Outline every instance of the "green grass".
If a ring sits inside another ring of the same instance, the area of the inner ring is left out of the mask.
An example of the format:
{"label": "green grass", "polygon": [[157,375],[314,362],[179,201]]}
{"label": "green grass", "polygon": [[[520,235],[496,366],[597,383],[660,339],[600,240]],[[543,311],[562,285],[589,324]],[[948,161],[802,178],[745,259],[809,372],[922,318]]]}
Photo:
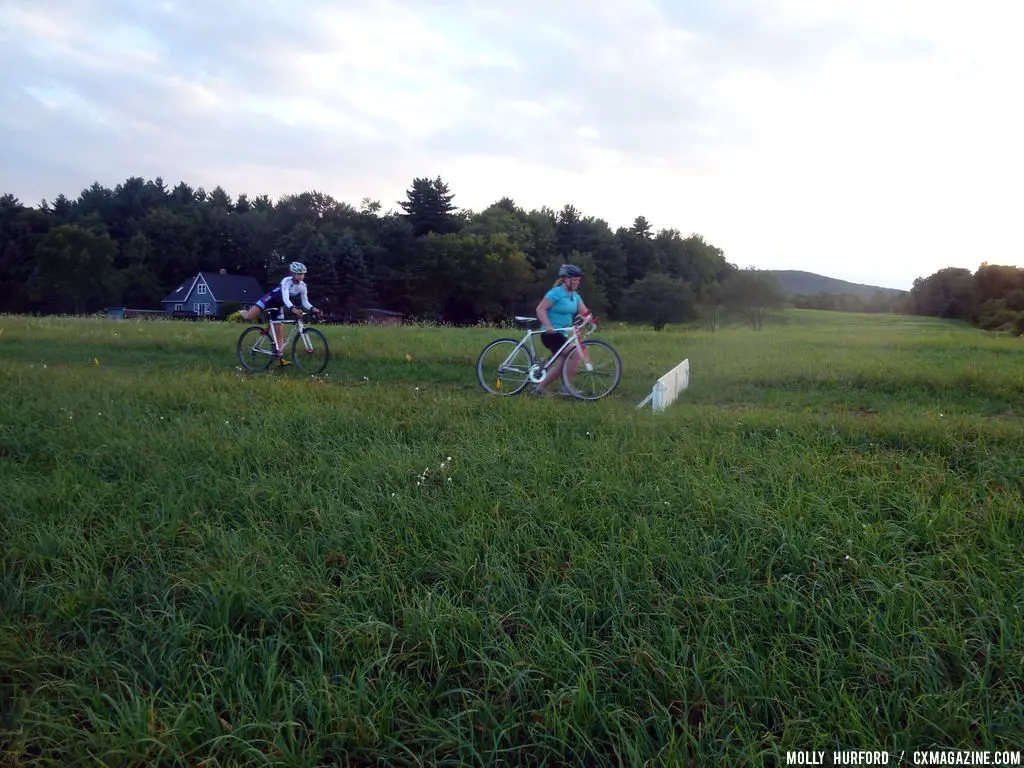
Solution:
{"label": "green grass", "polygon": [[[243,376],[233,353],[240,325],[0,317],[0,511],[0,765],[705,765],[784,764],[785,749],[923,749],[931,746],[1020,749],[1024,727],[1023,560],[1024,343],[944,321],[802,311],[762,331],[680,332],[607,327],[599,335],[619,349],[626,372],[619,390],[602,403],[487,397],[475,382],[475,355],[502,330],[323,326],[335,354],[326,376],[313,379],[290,370]],[[657,376],[685,357],[692,361],[692,386],[665,414],[635,410]]]}

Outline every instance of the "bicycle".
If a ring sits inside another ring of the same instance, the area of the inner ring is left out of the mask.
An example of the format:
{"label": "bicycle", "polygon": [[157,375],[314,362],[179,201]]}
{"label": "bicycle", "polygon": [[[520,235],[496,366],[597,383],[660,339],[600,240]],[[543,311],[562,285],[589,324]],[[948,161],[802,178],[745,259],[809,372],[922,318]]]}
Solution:
{"label": "bicycle", "polygon": [[[577,399],[593,401],[609,395],[619,384],[621,377],[621,360],[614,348],[607,342],[585,338],[597,329],[596,319],[591,316],[579,318],[570,326],[553,330],[570,332],[567,340],[554,355],[546,359],[538,357],[533,338],[542,334],[541,330],[528,330],[522,339],[503,338],[490,342],[480,353],[476,366],[478,379],[484,390],[492,394],[510,396],[518,394],[530,383],[537,384],[543,380],[556,359],[568,349],[561,371],[561,380],[565,390]],[[599,380],[610,378],[610,387],[588,391],[578,384],[581,378],[588,380],[592,378]],[[576,354],[583,358],[573,381],[569,380],[569,365]],[[536,318],[515,316],[517,324],[527,326],[540,323]],[[497,351],[493,358],[499,361],[492,375],[489,370],[485,373],[490,353]]]}
{"label": "bicycle", "polygon": [[[291,358],[294,364],[305,373],[313,375],[320,373],[326,368],[330,358],[329,346],[325,337],[319,330],[306,327],[303,321],[306,313],[294,319],[284,319],[283,312],[279,312],[276,320],[271,312],[267,312],[267,325],[258,324],[245,329],[238,338],[237,353],[240,361],[247,370],[254,372],[266,370],[274,360],[282,357],[285,350],[291,342]],[[294,326],[280,348],[277,344],[276,325],[290,325]]]}

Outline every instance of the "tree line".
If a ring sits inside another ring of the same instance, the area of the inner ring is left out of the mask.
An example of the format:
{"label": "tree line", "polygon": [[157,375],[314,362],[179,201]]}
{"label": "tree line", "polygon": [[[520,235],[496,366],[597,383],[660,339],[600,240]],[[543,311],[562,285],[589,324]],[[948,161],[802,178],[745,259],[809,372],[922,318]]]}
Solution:
{"label": "tree line", "polygon": [[[182,182],[170,189],[161,179],[129,178],[111,189],[96,182],[73,199],[62,195],[33,207],[6,193],[0,200],[0,313],[91,313],[111,305],[153,309],[184,280],[201,270],[253,276],[265,288],[281,279],[293,259],[307,263],[311,293],[335,320],[357,319],[361,309],[375,305],[419,319],[465,324],[506,319],[513,314],[530,314],[565,262],[579,263],[589,275],[582,288],[589,307],[611,319],[649,323],[655,327],[701,319],[710,329],[735,320],[760,329],[771,310],[785,303],[780,289],[771,276],[728,263],[723,251],[695,233],[684,237],[678,229],[654,229],[642,215],[619,229],[568,204],[558,211],[545,207],[528,211],[506,197],[479,211],[458,208],[447,184],[440,178],[415,178],[396,208],[385,210],[379,201],[364,198],[357,207],[315,190],[281,197],[229,195],[220,185],[209,192]],[[900,312],[962,318],[989,328],[1019,326],[1024,306],[1024,281],[1018,268],[983,265],[976,274],[952,268],[915,281],[913,291],[901,297],[799,296],[790,300],[795,306],[848,311]]]}
{"label": "tree line", "polygon": [[1018,336],[1024,334],[1024,269],[1015,266],[995,265],[983,262],[974,273],[965,268],[950,267],[939,270],[928,277],[915,279],[908,298],[908,311],[914,314],[960,319],[987,330],[1008,331]]}
{"label": "tree line", "polygon": [[886,313],[905,314],[909,312],[906,292],[894,293],[878,290],[869,299],[850,293],[834,293],[798,294],[791,297],[790,302],[795,308],[873,314]]}
{"label": "tree line", "polygon": [[588,305],[605,317],[655,325],[695,320],[703,311],[715,324],[725,312],[758,327],[764,306],[780,304],[781,297],[768,279],[729,263],[722,250],[695,233],[685,237],[676,229],[655,230],[642,215],[631,226],[612,229],[606,221],[582,213],[573,206],[526,210],[504,197],[481,211],[458,210],[448,185],[441,179],[416,178],[396,208],[384,211],[380,202],[364,198],[357,207],[315,190],[271,200],[268,196],[232,198],[219,186],[209,192],[182,182],[169,189],[161,179],[131,178],[111,189],[95,183],[72,200],[63,195],[30,208],[8,193],[0,198],[0,282],[9,288],[0,294],[0,312],[88,313],[113,305],[152,309],[184,279],[204,270],[251,276],[266,287],[281,279],[293,259],[307,263],[311,296],[338,320],[355,318],[362,307],[377,306],[417,318],[460,324],[500,320],[518,313],[531,313],[564,262],[580,263],[588,275],[583,289]]}
{"label": "tree line", "polygon": [[896,294],[879,291],[869,298],[846,294],[831,294],[799,295],[791,297],[790,302],[794,307],[852,312],[909,314],[962,320],[985,330],[1009,332],[1016,336],[1024,335],[1024,269],[1008,265],[995,265],[983,261],[976,271],[957,267],[942,268],[928,277],[920,277],[915,280],[910,291]]}

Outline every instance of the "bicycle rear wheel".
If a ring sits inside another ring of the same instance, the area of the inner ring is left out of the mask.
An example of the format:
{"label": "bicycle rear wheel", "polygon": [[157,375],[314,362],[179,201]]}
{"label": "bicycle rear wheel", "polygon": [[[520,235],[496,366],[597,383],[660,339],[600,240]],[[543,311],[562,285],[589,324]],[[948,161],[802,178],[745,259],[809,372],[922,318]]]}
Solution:
{"label": "bicycle rear wheel", "polygon": [[305,328],[301,334],[297,335],[292,344],[291,357],[296,366],[306,374],[315,375],[323,371],[329,362],[330,354],[328,343],[325,337],[320,331],[315,329]]}
{"label": "bicycle rear wheel", "polygon": [[[592,401],[607,396],[618,386],[621,378],[621,361],[616,351],[608,343],[597,340],[587,340],[582,342],[587,355],[581,359],[581,351],[574,347],[567,357],[562,369],[561,376],[565,389],[578,399]],[[575,363],[580,363],[576,373],[570,383],[569,370]]]}
{"label": "bicycle rear wheel", "polygon": [[269,329],[255,325],[244,330],[239,337],[237,345],[237,355],[243,367],[252,372],[266,370],[274,360],[274,348]]}
{"label": "bicycle rear wheel", "polygon": [[507,396],[515,395],[524,389],[528,382],[528,375],[533,362],[531,353],[525,345],[515,349],[520,342],[513,339],[498,339],[487,345],[480,354],[476,366],[478,380],[484,390],[492,394]]}

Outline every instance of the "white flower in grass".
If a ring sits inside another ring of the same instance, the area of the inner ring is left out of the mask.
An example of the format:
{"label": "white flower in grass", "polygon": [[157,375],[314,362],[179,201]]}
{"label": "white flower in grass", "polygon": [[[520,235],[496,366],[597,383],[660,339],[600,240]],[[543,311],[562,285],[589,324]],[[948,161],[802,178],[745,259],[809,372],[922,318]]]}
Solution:
{"label": "white flower in grass", "polygon": [[[452,482],[453,477],[448,473],[453,471],[450,467],[452,460],[452,456],[447,456],[439,465],[440,476],[444,478],[444,483]],[[422,473],[417,476],[417,486],[419,487],[427,484],[430,467],[425,467]]]}

